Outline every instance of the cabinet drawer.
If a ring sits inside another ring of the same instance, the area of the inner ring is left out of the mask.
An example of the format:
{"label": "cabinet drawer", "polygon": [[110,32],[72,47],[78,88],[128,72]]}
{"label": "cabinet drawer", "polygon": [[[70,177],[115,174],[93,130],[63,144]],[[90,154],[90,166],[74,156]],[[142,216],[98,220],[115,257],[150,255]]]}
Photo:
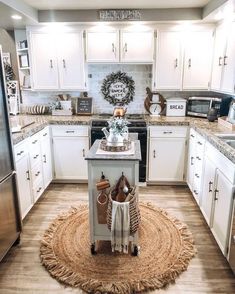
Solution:
{"label": "cabinet drawer", "polygon": [[28,152],[28,142],[27,140],[23,140],[25,141],[21,142],[18,144],[14,146],[14,152],[15,160],[16,162],[25,156]]}
{"label": "cabinet drawer", "polygon": [[151,127],[150,128],[150,137],[165,137],[180,138],[185,137],[187,136],[187,132],[188,128],[187,127],[169,126],[153,126]]}
{"label": "cabinet drawer", "polygon": [[40,179],[42,180],[37,181],[33,188],[33,191],[34,203],[36,202],[43,192],[44,190],[43,183],[43,179]]}
{"label": "cabinet drawer", "polygon": [[88,136],[88,126],[81,126],[73,125],[69,125],[67,126],[52,126],[52,135],[53,137],[58,136],[56,137],[65,136],[71,137],[80,136]]}
{"label": "cabinet drawer", "polygon": [[46,127],[42,130],[39,132],[40,139],[41,141],[47,139],[47,141],[50,137],[50,127],[48,126]]}
{"label": "cabinet drawer", "polygon": [[41,182],[42,178],[42,165],[40,160],[32,169],[31,172],[32,181],[33,185],[34,185],[36,181],[39,181],[39,178]]}

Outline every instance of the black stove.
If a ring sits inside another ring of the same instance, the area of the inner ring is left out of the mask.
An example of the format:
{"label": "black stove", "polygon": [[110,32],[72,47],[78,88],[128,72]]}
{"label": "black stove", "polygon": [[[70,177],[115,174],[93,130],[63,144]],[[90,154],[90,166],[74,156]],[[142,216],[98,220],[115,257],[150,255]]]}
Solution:
{"label": "black stove", "polygon": [[[126,115],[125,118],[129,121],[128,128],[129,133],[138,133],[138,139],[140,140],[141,152],[142,159],[139,164],[139,181],[141,182],[145,182],[146,180],[146,167],[147,145],[147,130],[146,121],[144,120],[142,115]],[[108,123],[107,120],[112,117],[110,114],[106,116],[103,115],[91,121],[91,146],[95,141],[96,139],[100,139],[104,138],[104,134],[102,130],[103,127],[108,127]]]}

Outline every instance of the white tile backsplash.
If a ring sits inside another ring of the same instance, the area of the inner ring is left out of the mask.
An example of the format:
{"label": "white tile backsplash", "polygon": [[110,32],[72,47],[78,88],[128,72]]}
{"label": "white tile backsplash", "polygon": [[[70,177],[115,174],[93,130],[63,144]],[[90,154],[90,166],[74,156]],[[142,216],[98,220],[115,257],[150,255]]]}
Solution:
{"label": "white tile backsplash", "polygon": [[[128,113],[144,113],[144,100],[146,96],[146,87],[151,87],[152,80],[151,76],[152,72],[152,65],[120,64],[88,64],[88,82],[89,92],[88,90],[89,97],[93,97],[93,113],[112,113],[114,106],[105,100],[101,92],[101,87],[102,83],[106,76],[113,72],[120,71],[126,72],[128,76],[131,76],[135,83],[135,94],[132,102],[127,105],[128,109]],[[38,104],[49,104],[57,99],[57,95],[61,93],[61,91],[55,92],[48,92],[42,91],[38,92],[28,91],[23,91],[22,94],[23,109],[25,105],[26,106]],[[80,97],[80,92],[65,92],[74,97]],[[90,74],[92,76],[89,78]]]}

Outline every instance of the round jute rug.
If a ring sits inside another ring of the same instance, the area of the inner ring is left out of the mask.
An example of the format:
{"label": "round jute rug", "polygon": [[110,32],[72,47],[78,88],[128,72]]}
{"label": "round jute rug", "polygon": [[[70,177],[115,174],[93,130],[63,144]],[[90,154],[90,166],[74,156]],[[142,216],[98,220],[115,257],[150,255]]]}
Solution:
{"label": "round jute rug", "polygon": [[139,256],[135,257],[129,254],[111,253],[110,242],[99,241],[97,255],[91,255],[90,250],[88,213],[88,207],[84,205],[74,208],[56,218],[45,233],[41,242],[40,253],[42,263],[53,277],[65,284],[74,287],[78,287],[89,293],[133,293],[156,289],[160,288],[173,281],[181,272],[186,270],[190,260],[195,254],[196,251],[193,242],[192,235],[184,224],[178,220],[170,216],[163,210],[156,207],[151,204],[146,204],[140,203],[141,219],[141,225],[139,231],[139,244],[141,248]]}

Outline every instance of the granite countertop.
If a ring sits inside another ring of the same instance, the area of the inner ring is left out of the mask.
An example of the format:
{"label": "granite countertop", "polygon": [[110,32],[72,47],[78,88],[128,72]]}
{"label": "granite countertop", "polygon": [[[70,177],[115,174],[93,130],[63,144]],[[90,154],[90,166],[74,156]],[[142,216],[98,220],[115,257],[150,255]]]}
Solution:
{"label": "granite countertop", "polygon": [[134,143],[134,154],[124,155],[122,155],[118,152],[111,154],[110,153],[104,154],[97,154],[97,150],[99,149],[99,145],[101,141],[102,140],[96,140],[92,146],[91,147],[85,159],[88,160],[127,160],[136,161],[136,160],[140,161],[141,159],[140,142],[139,140],[135,140]]}
{"label": "granite countertop", "polygon": [[[163,116],[157,117],[146,115],[143,117],[146,121],[148,126],[162,126],[166,125],[179,126],[189,126],[196,130],[200,134],[206,139],[214,146],[223,154],[235,164],[235,149],[234,149],[222,140],[215,135],[219,133],[226,134],[235,134],[235,133],[224,127],[220,125],[216,122],[209,122],[207,119],[190,117],[169,117]],[[76,115],[70,116],[62,116],[40,115],[19,115],[14,117],[10,117],[11,126],[18,123],[22,125],[32,122],[34,123],[22,129],[20,133],[16,133],[12,134],[13,144],[17,144],[18,143],[26,138],[31,136],[42,129],[46,126],[50,124],[69,125],[90,125],[90,121],[99,117],[95,115],[91,116],[80,116]]]}

